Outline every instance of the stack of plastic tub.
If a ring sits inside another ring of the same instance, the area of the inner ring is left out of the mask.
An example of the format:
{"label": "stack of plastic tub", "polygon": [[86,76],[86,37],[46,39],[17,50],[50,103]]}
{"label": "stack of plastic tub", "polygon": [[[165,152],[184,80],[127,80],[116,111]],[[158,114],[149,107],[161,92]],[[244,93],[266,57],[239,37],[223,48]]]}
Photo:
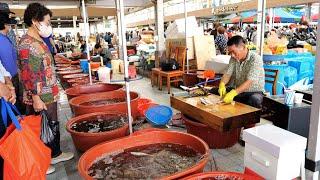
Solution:
{"label": "stack of plastic tub", "polygon": [[314,75],[315,60],[315,56],[308,52],[304,53],[299,53],[292,57],[286,57],[286,59],[284,60],[288,61],[288,65],[297,69],[297,80],[302,80],[300,79],[308,78],[313,79]]}
{"label": "stack of plastic tub", "polygon": [[288,66],[285,70],[285,74],[284,72],[285,76],[284,78],[285,84],[288,88],[289,87],[295,83],[297,82],[298,78],[297,69],[293,67]]}

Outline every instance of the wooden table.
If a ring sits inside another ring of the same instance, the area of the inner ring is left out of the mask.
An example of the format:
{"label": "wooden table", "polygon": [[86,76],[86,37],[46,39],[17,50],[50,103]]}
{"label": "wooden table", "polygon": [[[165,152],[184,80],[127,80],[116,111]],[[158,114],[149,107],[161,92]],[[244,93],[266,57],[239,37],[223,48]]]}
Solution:
{"label": "wooden table", "polygon": [[221,132],[226,132],[231,130],[260,122],[260,110],[250,106],[240,103],[236,102],[234,105],[230,104],[217,104],[218,101],[220,101],[220,97],[215,95],[210,95],[205,97],[215,104],[211,105],[203,105],[200,101],[200,97],[187,98],[180,96],[171,96],[170,98],[171,106],[176,109],[180,111],[184,114],[198,121],[208,125],[208,126]]}

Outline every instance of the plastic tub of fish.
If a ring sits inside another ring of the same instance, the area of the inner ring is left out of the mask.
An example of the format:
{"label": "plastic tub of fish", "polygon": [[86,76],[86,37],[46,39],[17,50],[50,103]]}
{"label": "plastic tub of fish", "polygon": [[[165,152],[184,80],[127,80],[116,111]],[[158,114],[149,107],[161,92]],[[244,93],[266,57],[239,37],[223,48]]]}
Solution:
{"label": "plastic tub of fish", "polygon": [[66,127],[67,131],[71,134],[72,139],[76,148],[81,151],[85,151],[90,148],[100,143],[112,140],[118,138],[123,137],[127,134],[128,130],[128,119],[126,115],[127,114],[115,112],[114,113],[108,112],[107,113],[101,112],[92,113],[79,116],[72,118],[67,122]]}
{"label": "plastic tub of fish", "polygon": [[205,172],[207,173],[202,173],[196,174],[182,179],[185,180],[263,180],[263,178],[249,175],[244,174],[240,173],[232,172]]}
{"label": "plastic tub of fish", "polygon": [[179,179],[195,173],[202,172],[209,158],[209,147],[204,141],[197,137],[186,133],[169,131],[158,131],[153,131],[145,132],[142,134],[134,135],[127,137],[100,144],[90,149],[82,155],[79,161],[78,168],[81,176],[85,179]]}

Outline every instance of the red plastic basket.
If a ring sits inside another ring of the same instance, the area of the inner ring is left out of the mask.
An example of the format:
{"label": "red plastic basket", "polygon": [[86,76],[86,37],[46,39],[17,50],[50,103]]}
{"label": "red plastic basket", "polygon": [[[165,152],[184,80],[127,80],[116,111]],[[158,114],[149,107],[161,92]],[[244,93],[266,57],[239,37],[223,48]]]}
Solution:
{"label": "red plastic basket", "polygon": [[138,106],[143,105],[149,103],[153,102],[152,101],[151,99],[144,98],[140,98],[138,101]]}
{"label": "red plastic basket", "polygon": [[138,111],[141,117],[144,117],[145,116],[145,112],[151,107],[158,105],[158,104],[150,102],[149,103],[143,104],[139,106],[138,107]]}

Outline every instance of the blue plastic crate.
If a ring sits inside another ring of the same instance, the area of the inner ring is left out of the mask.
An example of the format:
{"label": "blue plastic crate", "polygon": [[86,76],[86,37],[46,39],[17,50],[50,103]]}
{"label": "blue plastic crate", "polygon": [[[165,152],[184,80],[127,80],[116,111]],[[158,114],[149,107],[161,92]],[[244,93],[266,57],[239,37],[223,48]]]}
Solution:
{"label": "blue plastic crate", "polygon": [[80,66],[84,73],[88,73],[89,71],[89,67],[88,60],[86,59],[80,59]]}
{"label": "blue plastic crate", "polygon": [[297,69],[297,73],[300,74],[310,71],[313,71],[313,65],[312,67],[313,62],[306,59],[302,60],[303,59],[299,59],[295,60],[288,60],[288,65]]}
{"label": "blue plastic crate", "polygon": [[263,61],[283,61],[284,60],[286,56],[284,55],[263,55]]}
{"label": "blue plastic crate", "polygon": [[314,71],[307,71],[309,72],[305,72],[298,75],[298,80],[301,80],[305,78],[309,78],[311,80],[315,79],[314,78]]}
{"label": "blue plastic crate", "polygon": [[290,66],[286,68],[285,71],[285,75],[284,80],[286,84],[287,87],[289,87],[295,83],[296,83],[298,78],[297,69],[293,67],[290,67]]}

